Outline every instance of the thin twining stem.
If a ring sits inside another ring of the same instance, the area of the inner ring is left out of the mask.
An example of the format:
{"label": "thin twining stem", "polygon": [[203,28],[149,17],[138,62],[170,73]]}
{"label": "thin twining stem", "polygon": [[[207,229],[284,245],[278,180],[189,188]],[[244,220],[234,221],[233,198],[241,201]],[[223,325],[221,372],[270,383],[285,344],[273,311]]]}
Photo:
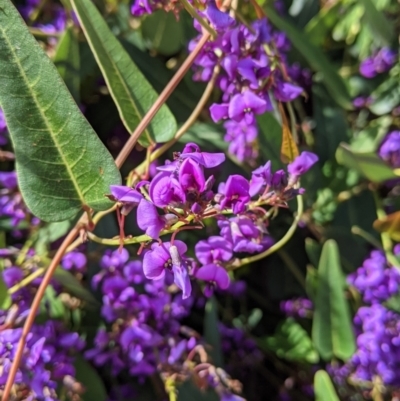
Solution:
{"label": "thin twining stem", "polygon": [[[50,264],[35,296],[31,307],[23,328],[22,334],[9,373],[2,396],[2,401],[8,401],[9,397],[22,357],[27,337],[31,329],[45,291],[55,271],[67,249],[77,236],[82,228],[87,225],[87,215],[85,213],[63,241],[59,249]],[[146,114],[120,152],[115,161],[118,168],[120,168],[132,150],[141,134],[147,127],[157,112],[166,101],[191,66],[194,60],[210,37],[209,32],[204,32],[201,38],[194,49],[189,55],[159,96],[157,100]]]}
{"label": "thin twining stem", "polygon": [[198,43],[197,43],[195,48],[189,55],[174,76],[161,93],[156,101],[145,115],[120,152],[115,161],[118,168],[120,168],[123,164],[134,147],[138,139],[156,114],[169,97],[193,63],[195,59],[203,47],[210,37],[209,32],[204,32]]}
{"label": "thin twining stem", "polygon": [[[149,161],[151,162],[155,161],[160,157],[176,143],[187,131],[196,121],[198,117],[203,110],[207,103],[213,91],[216,79],[219,73],[219,65],[214,70],[213,74],[204,91],[197,105],[188,118],[175,134],[174,138],[167,142],[159,148],[153,151],[150,156]],[[144,172],[146,168],[146,164],[148,161],[143,161],[138,167],[134,169],[135,175],[140,175]],[[132,184],[131,182],[128,182],[128,186]]]}

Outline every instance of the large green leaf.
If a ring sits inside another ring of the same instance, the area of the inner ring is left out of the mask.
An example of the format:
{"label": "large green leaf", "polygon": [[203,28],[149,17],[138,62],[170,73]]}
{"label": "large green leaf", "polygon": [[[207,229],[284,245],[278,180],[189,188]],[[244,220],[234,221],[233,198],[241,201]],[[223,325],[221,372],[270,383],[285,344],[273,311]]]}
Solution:
{"label": "large green leaf", "polygon": [[30,33],[18,12],[9,0],[4,0],[1,5],[0,16],[0,103],[5,115],[16,156],[16,166],[20,188],[27,205],[33,214],[46,221],[60,221],[75,216],[85,204],[96,210],[106,209],[113,204],[103,195],[109,192],[109,184],[120,184],[121,177],[110,154],[101,142],[76,105],[53,64]]}
{"label": "large green leaf", "polygon": [[[72,0],[72,4],[94,55],[106,81],[107,85],[119,111],[120,116],[127,130],[132,133],[140,121],[157,99],[157,94],[134,63],[119,41],[115,37],[94,4],[89,0]],[[141,136],[140,141],[143,145],[148,145],[151,137],[154,142],[166,142],[174,136],[176,129],[176,120],[166,105],[163,105],[152,121],[145,133]]]}
{"label": "large green leaf", "polygon": [[303,55],[312,69],[320,73],[323,81],[333,99],[341,106],[347,109],[352,109],[353,107],[347,88],[343,80],[337,72],[332,63],[325,55],[320,48],[311,43],[306,33],[301,31],[290,23],[280,17],[273,8],[267,6],[267,15],[271,22],[281,30],[285,32],[295,48]]}
{"label": "large green leaf", "polygon": [[340,401],[340,400],[337,394],[330,378],[328,374],[325,370],[318,370],[315,374],[314,378],[314,382],[315,400],[318,401]]}
{"label": "large green leaf", "polygon": [[319,362],[319,357],[307,332],[303,329],[301,325],[292,318],[289,317],[278,327],[273,337],[268,337],[264,340],[260,342],[261,346],[275,353],[278,357],[286,359],[290,361],[305,362],[311,363],[313,364]]}
{"label": "large green leaf", "polygon": [[324,243],[318,267],[318,284],[315,302],[314,316],[312,330],[312,338],[315,346],[323,359],[329,360],[334,356],[343,360],[346,360],[351,357],[355,350],[355,342],[349,307],[344,292],[344,279],[341,268],[339,251],[335,241],[329,240]]}
{"label": "large green leaf", "polygon": [[57,68],[60,75],[63,79],[67,87],[71,93],[75,101],[79,104],[80,96],[80,61],[79,46],[76,29],[72,26],[69,26],[65,31],[58,44],[53,61]]}
{"label": "large green leaf", "polygon": [[339,164],[345,165],[346,167],[354,169],[371,181],[376,182],[382,182],[391,179],[398,178],[391,168],[373,152],[367,153],[359,153],[353,152],[347,144],[341,143],[336,153],[336,158]]}
{"label": "large green leaf", "polygon": [[376,6],[374,1],[370,0],[360,0],[360,2],[364,7],[365,12],[364,15],[365,20],[369,26],[374,36],[379,38],[382,45],[390,46],[394,35],[394,30],[392,22],[387,19],[382,12],[378,10]]}

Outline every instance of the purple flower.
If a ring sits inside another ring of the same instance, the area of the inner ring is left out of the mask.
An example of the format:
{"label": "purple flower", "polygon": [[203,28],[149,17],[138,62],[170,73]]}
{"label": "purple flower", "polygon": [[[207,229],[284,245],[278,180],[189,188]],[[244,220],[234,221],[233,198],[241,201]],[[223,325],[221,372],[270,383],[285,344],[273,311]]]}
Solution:
{"label": "purple flower", "polygon": [[229,104],[225,103],[227,104],[213,104],[210,108],[210,113],[211,117],[214,122],[217,122],[224,119],[227,119],[229,115]]}
{"label": "purple flower", "polygon": [[83,271],[86,266],[87,260],[86,256],[84,253],[77,251],[71,251],[64,256],[61,262],[62,267],[67,270],[71,270],[74,268],[79,272]]}
{"label": "purple flower", "polygon": [[179,170],[179,182],[183,190],[187,193],[200,193],[204,190],[205,184],[205,180],[204,173],[202,167],[191,158],[186,158],[188,159],[184,160]]}
{"label": "purple flower", "polygon": [[162,216],[159,215],[155,206],[150,202],[142,198],[138,206],[137,213],[137,223],[140,228],[145,231],[147,235],[154,239],[158,239],[161,231],[167,223],[171,224],[177,221],[177,217],[173,214],[169,214]]}
{"label": "purple flower", "polygon": [[220,11],[216,6],[214,1],[209,1],[206,9],[204,13],[210,22],[213,27],[218,31],[222,31],[227,29],[235,24],[235,20],[227,13]]}
{"label": "purple flower", "polygon": [[221,261],[228,262],[232,257],[232,244],[228,242],[225,238],[218,236],[211,236],[206,240],[202,240],[197,243],[195,247],[195,253],[197,258],[203,265]]}
{"label": "purple flower", "polygon": [[185,193],[178,180],[172,176],[167,172],[159,172],[153,179],[150,185],[149,190],[149,194],[151,199],[155,205],[159,207],[174,206],[182,206],[186,202],[186,198]]}
{"label": "purple flower", "polygon": [[387,48],[382,48],[376,53],[372,56],[362,61],[360,65],[360,74],[367,78],[372,78],[381,73],[388,71],[396,62],[397,54],[391,50]]}
{"label": "purple flower", "polygon": [[254,114],[261,114],[268,110],[270,107],[266,100],[258,96],[251,91],[247,90],[242,93],[234,95],[231,100],[229,104],[229,117],[236,121],[240,121],[245,120],[247,124],[252,124],[254,120]]}
{"label": "purple flower", "polygon": [[304,90],[300,87],[287,82],[283,82],[285,83],[278,83],[277,85],[274,89],[274,94],[277,99],[281,101],[288,102],[293,100],[299,96],[303,91]]}
{"label": "purple flower", "polygon": [[119,202],[123,204],[121,211],[122,215],[127,215],[135,207],[136,207],[143,198],[143,195],[139,193],[136,189],[129,187],[121,185],[111,185],[110,187],[111,195],[107,195],[111,200]]}
{"label": "purple flower", "polygon": [[313,153],[305,151],[303,151],[293,162],[288,165],[288,171],[292,176],[297,177],[298,177],[306,173],[319,159],[317,155]]}
{"label": "purple flower", "polygon": [[395,168],[400,167],[400,131],[392,131],[386,136],[382,144],[379,149],[379,155],[384,161],[388,162],[391,166]]}
{"label": "purple flower", "polygon": [[250,181],[249,193],[251,197],[257,195],[261,195],[267,185],[271,185],[272,176],[271,165],[271,161],[268,161],[265,165],[258,168],[252,172],[252,177]]}
{"label": "purple flower", "polygon": [[236,214],[244,212],[247,203],[250,199],[249,190],[249,182],[243,177],[239,175],[231,175],[225,184],[220,183],[219,190],[223,197],[220,203],[221,209],[228,208],[232,208],[234,213]]}
{"label": "purple flower", "polygon": [[188,143],[185,147],[180,155],[180,158],[185,159],[189,158],[193,160],[197,163],[206,168],[211,168],[215,167],[219,165],[225,161],[225,153],[215,153],[201,152],[199,146],[194,143]]}
{"label": "purple flower", "polygon": [[224,267],[216,264],[209,264],[202,267],[195,272],[195,278],[208,282],[208,286],[206,289],[206,295],[209,296],[212,294],[212,287],[216,286],[221,289],[225,289],[229,287],[230,279],[228,274]]}
{"label": "purple flower", "polygon": [[242,216],[234,217],[228,220],[220,220],[218,224],[221,230],[221,236],[232,244],[234,252],[245,252],[250,253],[261,252],[272,246],[274,241],[270,236],[266,235],[266,230],[263,223],[257,225],[249,216]]}
{"label": "purple flower", "polygon": [[143,260],[143,270],[146,277],[150,279],[159,279],[165,276],[165,268],[173,272],[175,284],[183,291],[183,297],[184,299],[191,295],[191,286],[187,267],[185,262],[182,258],[187,250],[187,246],[182,241],[176,240],[173,245],[169,242],[165,242],[161,244],[153,244],[148,252],[145,253]]}

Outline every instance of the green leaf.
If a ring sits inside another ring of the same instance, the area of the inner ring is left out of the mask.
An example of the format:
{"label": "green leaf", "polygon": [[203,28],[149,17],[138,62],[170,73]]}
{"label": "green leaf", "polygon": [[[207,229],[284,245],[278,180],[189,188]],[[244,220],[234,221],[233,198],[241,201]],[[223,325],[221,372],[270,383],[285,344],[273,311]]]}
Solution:
{"label": "green leaf", "polygon": [[305,31],[310,42],[316,46],[321,46],[326,38],[328,34],[333,28],[339,19],[339,15],[338,11],[342,5],[339,1],[331,6],[328,5],[322,8],[318,14],[311,19],[305,27]]}
{"label": "green leaf", "polygon": [[[91,0],[72,0],[72,4],[94,55],[117,107],[121,118],[127,130],[132,133],[140,121],[157,99],[157,94],[108,27],[103,18]],[[176,120],[166,105],[163,105],[152,121],[148,128],[140,138],[140,143],[146,146],[151,142],[150,138],[157,143],[169,141],[174,135],[176,130]]]}
{"label": "green leaf", "polygon": [[368,107],[374,114],[379,115],[383,115],[391,112],[393,108],[397,106],[400,102],[400,94],[399,75],[395,76],[392,76],[385,80],[383,82],[376,90],[372,92],[371,97],[376,100]]}
{"label": "green leaf", "polygon": [[307,34],[298,29],[291,24],[280,17],[273,8],[267,6],[267,14],[272,23],[279,29],[285,32],[295,48],[304,56],[310,66],[314,71],[319,72],[325,85],[333,99],[341,106],[346,109],[353,109],[351,100],[345,84],[343,80],[332,65],[332,63],[324,54],[321,49],[312,44],[308,38]]}
{"label": "green leaf", "polygon": [[217,303],[214,296],[207,301],[205,309],[204,326],[204,337],[207,343],[211,346],[211,350],[209,354],[214,365],[219,367],[223,367],[223,358],[221,344],[221,339],[219,330],[218,325],[218,312]]}
{"label": "green leaf", "polygon": [[281,160],[280,154],[282,142],[282,127],[276,118],[273,113],[268,112],[261,115],[257,116],[257,121],[260,129],[259,142],[259,148],[264,160],[271,160],[273,171],[283,167],[284,165]]}
{"label": "green leaf", "polygon": [[93,307],[98,306],[98,302],[91,293],[90,291],[83,287],[79,280],[78,280],[69,272],[65,270],[58,266],[54,274],[54,279],[66,289],[74,296],[78,298],[87,302],[89,306]]}
{"label": "green leaf", "polygon": [[56,66],[59,73],[77,104],[80,102],[80,62],[79,45],[76,31],[73,26],[68,26],[59,41],[53,61]]}
{"label": "green leaf", "polygon": [[329,240],[324,243],[318,268],[318,287],[315,301],[314,316],[312,330],[312,338],[315,346],[321,356],[325,360],[329,360],[334,356],[343,360],[349,359],[355,351],[355,342],[350,313],[349,308],[344,292],[344,279],[341,268],[339,251],[335,241]]}
{"label": "green leaf", "polygon": [[371,181],[380,183],[387,180],[397,178],[397,176],[387,164],[377,156],[377,154],[372,152],[368,153],[359,153],[353,152],[347,144],[341,143],[336,152],[336,158],[339,164],[345,165],[346,167],[354,169]]}
{"label": "green leaf", "polygon": [[319,357],[308,334],[299,323],[296,322],[293,318],[289,317],[283,323],[279,325],[273,337],[268,337],[260,342],[260,346],[274,352],[279,357],[290,361],[301,362],[305,362],[313,364],[319,362]]}
{"label": "green leaf", "polygon": [[314,382],[315,400],[318,401],[340,401],[329,375],[325,370],[318,370],[315,374],[314,378]]}
{"label": "green leaf", "polygon": [[71,221],[68,220],[60,222],[53,222],[46,225],[38,230],[38,236],[36,241],[35,246],[36,253],[40,255],[46,253],[50,244],[65,235],[71,227]]}
{"label": "green leaf", "polygon": [[178,20],[173,13],[160,10],[146,17],[143,21],[141,27],[143,38],[150,48],[151,48],[166,56],[177,54],[184,44],[184,33],[182,23],[182,19]]}
{"label": "green leaf", "polygon": [[321,245],[315,240],[310,238],[306,238],[305,243],[305,249],[307,253],[308,258],[309,258],[312,265],[314,266],[318,266],[318,262],[320,258],[321,252]]}
{"label": "green leaf", "polygon": [[75,376],[78,382],[82,383],[85,389],[85,393],[81,397],[83,401],[105,401],[107,398],[107,393],[106,389],[102,380],[95,369],[81,356],[76,356],[74,366],[76,370],[76,374]]}
{"label": "green leaf", "polygon": [[16,168],[21,191],[27,205],[34,215],[45,221],[59,221],[68,219],[74,216],[86,205],[96,210],[105,210],[113,204],[103,195],[109,192],[109,184],[119,184],[121,180],[120,174],[111,156],[77,107],[55,67],[30,33],[18,12],[9,0],[2,1],[0,16],[0,103],[4,112],[16,155]]}
{"label": "green leaf", "polygon": [[12,301],[7,288],[6,284],[4,283],[3,276],[0,270],[0,310],[7,310],[11,305]]}
{"label": "green leaf", "polygon": [[381,42],[381,45],[390,46],[394,35],[394,28],[392,22],[387,19],[382,12],[379,11],[373,1],[369,0],[361,0],[360,2],[364,7],[365,12],[364,15],[365,20],[369,26],[375,38],[379,38]]}
{"label": "green leaf", "polygon": [[178,394],[177,401],[217,401],[220,399],[213,390],[208,389],[207,391],[201,390],[194,385],[192,381],[185,381],[182,385],[178,387]]}
{"label": "green leaf", "polygon": [[64,318],[66,312],[65,305],[57,294],[54,288],[50,284],[46,289],[41,305],[41,310],[43,315],[49,316],[54,319],[60,319]]}

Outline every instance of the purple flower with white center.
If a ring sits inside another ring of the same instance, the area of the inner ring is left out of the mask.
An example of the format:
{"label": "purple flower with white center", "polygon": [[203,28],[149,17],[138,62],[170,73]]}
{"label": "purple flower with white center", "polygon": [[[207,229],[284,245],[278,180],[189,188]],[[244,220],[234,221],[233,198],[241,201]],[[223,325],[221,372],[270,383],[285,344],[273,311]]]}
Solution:
{"label": "purple flower with white center", "polygon": [[396,168],[400,167],[400,131],[393,131],[388,133],[385,138],[380,147],[378,153],[381,158],[386,162],[390,164],[392,167]]}
{"label": "purple flower with white center", "polygon": [[271,105],[266,100],[255,94],[251,90],[247,90],[242,93],[234,95],[231,100],[229,104],[228,114],[231,119],[238,122],[244,120],[248,124],[252,124],[254,121],[254,114],[262,114],[266,111],[271,109]]}
{"label": "purple flower with white center", "polygon": [[191,290],[191,285],[187,265],[183,257],[187,250],[187,246],[182,241],[176,240],[173,245],[169,242],[164,242],[161,244],[153,244],[150,250],[145,253],[143,260],[143,270],[146,278],[153,279],[160,279],[164,277],[166,269],[174,273],[174,283],[181,289],[183,293],[182,298],[184,299],[190,296]]}
{"label": "purple flower with white center", "polygon": [[297,178],[302,175],[306,173],[319,159],[317,155],[311,152],[303,151],[293,162],[288,165],[288,171],[293,178]]}
{"label": "purple flower with white center", "polygon": [[232,208],[234,214],[238,214],[244,212],[246,208],[246,204],[250,201],[249,188],[249,182],[243,177],[239,175],[230,175],[226,183],[222,183],[219,185],[218,192],[223,195],[220,205],[221,209],[228,208]]}
{"label": "purple flower with white center", "polygon": [[263,223],[259,224],[248,216],[244,215],[231,218],[228,220],[219,220],[218,224],[221,230],[220,235],[232,244],[234,252],[245,252],[250,253],[261,252],[271,247],[274,242],[272,238],[268,235],[266,235],[266,230]]}
{"label": "purple flower with white center", "polygon": [[145,233],[154,239],[158,239],[161,231],[166,225],[171,225],[177,221],[177,217],[173,214],[167,214],[163,216],[159,215],[155,206],[150,202],[143,198],[138,205],[137,214],[137,223],[140,228],[145,231]]}
{"label": "purple flower with white center", "polygon": [[179,207],[186,203],[186,197],[185,193],[178,180],[172,176],[167,172],[159,172],[153,179],[150,185],[149,190],[149,194],[152,201],[156,206],[160,207],[175,206]]}

